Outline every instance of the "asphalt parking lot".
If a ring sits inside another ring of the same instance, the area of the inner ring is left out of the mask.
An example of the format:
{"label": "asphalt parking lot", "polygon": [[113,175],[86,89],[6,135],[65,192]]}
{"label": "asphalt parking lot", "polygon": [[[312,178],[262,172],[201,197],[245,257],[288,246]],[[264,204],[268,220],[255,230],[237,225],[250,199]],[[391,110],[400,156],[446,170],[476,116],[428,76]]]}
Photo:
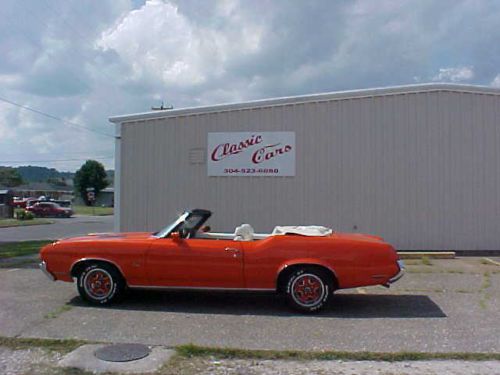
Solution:
{"label": "asphalt parking lot", "polygon": [[34,240],[56,239],[87,234],[93,232],[112,232],[114,224],[113,215],[105,216],[79,216],[77,215],[70,218],[50,218],[53,224],[0,228],[0,242],[10,242]]}
{"label": "asphalt parking lot", "polygon": [[374,287],[340,291],[329,308],[315,316],[304,316],[290,311],[280,298],[273,295],[257,294],[162,292],[130,292],[123,302],[107,308],[88,306],[80,300],[74,284],[50,281],[36,268],[12,268],[4,264],[0,272],[0,335],[22,337],[69,338],[111,342],[129,342],[171,346],[189,343],[211,346],[257,349],[337,350],[360,351],[489,352],[500,352],[500,266],[484,258],[473,257],[450,260],[432,260],[430,265],[411,259],[406,276],[389,289]]}

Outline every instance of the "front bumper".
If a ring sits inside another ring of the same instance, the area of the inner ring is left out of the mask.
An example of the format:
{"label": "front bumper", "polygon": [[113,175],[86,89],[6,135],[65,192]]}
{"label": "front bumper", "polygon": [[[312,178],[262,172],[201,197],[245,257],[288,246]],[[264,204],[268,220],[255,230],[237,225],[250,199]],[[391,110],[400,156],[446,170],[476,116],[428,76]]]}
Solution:
{"label": "front bumper", "polygon": [[42,261],[39,265],[40,270],[52,281],[55,281],[55,277],[47,270],[47,267],[45,261]]}
{"label": "front bumper", "polygon": [[397,281],[402,278],[405,272],[405,268],[404,263],[402,260],[397,260],[398,268],[399,266],[399,271],[395,276],[390,279],[389,279],[388,283],[391,284]]}

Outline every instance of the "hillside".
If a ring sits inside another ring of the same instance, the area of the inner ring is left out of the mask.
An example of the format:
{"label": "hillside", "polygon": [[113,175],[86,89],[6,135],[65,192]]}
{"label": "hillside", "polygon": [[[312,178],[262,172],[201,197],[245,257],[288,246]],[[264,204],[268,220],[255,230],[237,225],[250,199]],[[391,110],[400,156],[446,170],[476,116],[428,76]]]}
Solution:
{"label": "hillside", "polygon": [[[72,187],[73,185],[74,172],[61,172],[54,168],[50,168],[44,167],[27,165],[29,166],[23,166],[11,168],[17,171],[22,178],[23,182],[22,188],[26,189],[37,186],[37,183],[43,183],[51,185],[54,189],[60,188],[65,186]],[[109,183],[109,187],[113,187],[114,183],[114,170],[106,170],[107,178]]]}
{"label": "hillside", "polygon": [[53,168],[49,168],[37,166],[29,166],[22,166],[15,168],[21,176],[25,183],[36,182],[43,182],[49,179],[72,179],[75,173],[69,172],[61,172]]}

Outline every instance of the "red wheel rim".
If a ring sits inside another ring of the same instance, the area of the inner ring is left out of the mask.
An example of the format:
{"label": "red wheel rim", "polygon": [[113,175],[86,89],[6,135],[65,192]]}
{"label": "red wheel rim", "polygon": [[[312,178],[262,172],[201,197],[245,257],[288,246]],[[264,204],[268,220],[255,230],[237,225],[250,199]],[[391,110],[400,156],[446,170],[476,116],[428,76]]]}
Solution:
{"label": "red wheel rim", "polygon": [[292,285],[292,296],[295,301],[299,304],[303,306],[311,306],[315,305],[323,299],[325,292],[324,285],[320,278],[315,275],[311,274],[304,274],[295,279]]}
{"label": "red wheel rim", "polygon": [[100,269],[94,269],[89,272],[85,277],[84,282],[84,287],[87,294],[96,299],[103,299],[109,296],[112,290],[113,286],[113,281],[111,275],[107,271]]}

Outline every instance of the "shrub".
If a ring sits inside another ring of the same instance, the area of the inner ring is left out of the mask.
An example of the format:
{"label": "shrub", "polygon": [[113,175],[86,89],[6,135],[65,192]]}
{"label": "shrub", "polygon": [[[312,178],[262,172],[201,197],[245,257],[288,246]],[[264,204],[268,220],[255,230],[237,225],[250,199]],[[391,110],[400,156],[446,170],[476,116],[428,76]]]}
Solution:
{"label": "shrub", "polygon": [[34,214],[28,211],[23,211],[25,210],[16,212],[16,219],[19,220],[31,220],[35,218]]}

